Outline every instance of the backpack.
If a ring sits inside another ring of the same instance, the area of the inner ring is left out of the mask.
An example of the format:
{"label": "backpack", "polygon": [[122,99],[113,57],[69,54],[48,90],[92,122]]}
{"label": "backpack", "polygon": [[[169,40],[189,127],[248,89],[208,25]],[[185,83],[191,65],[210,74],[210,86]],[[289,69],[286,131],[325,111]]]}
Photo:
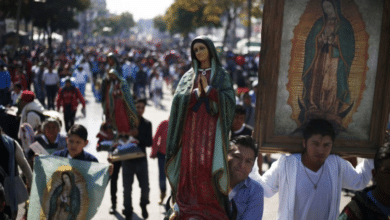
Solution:
{"label": "backpack", "polygon": [[47,119],[51,117],[50,115],[46,114],[45,115],[45,111],[41,112],[34,110],[31,110],[27,111],[26,115],[30,113],[31,112],[33,112],[39,116],[40,118],[41,123],[45,121]]}
{"label": "backpack", "polygon": [[60,122],[60,128],[62,125],[61,116],[58,111],[52,110],[45,110],[42,112],[41,112],[34,110],[29,110],[28,112],[27,110],[27,115],[29,112],[33,112],[39,116],[40,118],[41,123],[43,123],[46,119],[51,118],[58,120],[59,124]]}

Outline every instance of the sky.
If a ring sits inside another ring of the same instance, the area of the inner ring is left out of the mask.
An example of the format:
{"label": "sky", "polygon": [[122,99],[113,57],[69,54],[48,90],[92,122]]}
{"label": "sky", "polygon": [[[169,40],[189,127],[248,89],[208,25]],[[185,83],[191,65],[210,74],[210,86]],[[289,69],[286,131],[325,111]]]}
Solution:
{"label": "sky", "polygon": [[106,0],[107,8],[110,12],[116,14],[120,14],[124,12],[130,12],[133,16],[134,20],[137,21],[140,19],[151,19],[159,15],[164,15],[165,12],[174,1],[175,0]]}

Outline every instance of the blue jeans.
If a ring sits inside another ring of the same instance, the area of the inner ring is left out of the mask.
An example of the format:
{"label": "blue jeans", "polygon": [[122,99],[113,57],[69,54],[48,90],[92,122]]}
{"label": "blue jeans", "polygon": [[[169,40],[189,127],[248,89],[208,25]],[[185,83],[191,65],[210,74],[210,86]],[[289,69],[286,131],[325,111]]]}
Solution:
{"label": "blue jeans", "polygon": [[132,215],[133,211],[132,202],[132,186],[134,179],[134,174],[136,175],[141,189],[141,195],[140,204],[141,206],[149,204],[149,194],[150,190],[149,185],[148,170],[148,166],[146,158],[138,159],[128,160],[122,161],[122,170],[124,201],[124,209],[123,214],[127,216]]}
{"label": "blue jeans", "polygon": [[159,183],[161,192],[166,192],[166,182],[165,165],[165,155],[159,152],[157,154],[158,159],[159,173]]}

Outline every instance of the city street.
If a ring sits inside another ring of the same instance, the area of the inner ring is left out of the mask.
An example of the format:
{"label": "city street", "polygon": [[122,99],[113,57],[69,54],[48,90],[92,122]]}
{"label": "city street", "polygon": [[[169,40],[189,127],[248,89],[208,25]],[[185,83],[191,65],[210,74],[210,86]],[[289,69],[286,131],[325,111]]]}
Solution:
{"label": "city street", "polygon": [[[102,110],[101,103],[96,103],[91,91],[91,87],[88,83],[86,94],[87,103],[86,112],[87,110],[86,118],[83,118],[80,109],[77,115],[78,120],[75,122],[81,124],[87,127],[89,134],[89,143],[85,150],[91,153],[97,157],[100,163],[107,163],[107,152],[97,152],[96,149],[97,138],[95,137],[99,130],[102,120]],[[163,220],[165,211],[164,206],[158,204],[160,194],[158,178],[158,170],[157,159],[148,158],[150,189],[150,204],[147,206],[149,214],[149,219],[156,220]],[[107,188],[101,205],[93,220],[106,220],[125,219],[122,214],[123,202],[122,172],[120,172],[118,183],[118,190],[117,195],[118,199],[117,204],[117,213],[114,215],[109,214],[109,210],[111,206],[110,193],[110,182]],[[145,112],[144,117],[152,122],[153,134],[156,132],[157,127],[161,121],[167,119],[169,116],[172,100],[172,96],[164,85],[164,98],[162,102],[166,110],[158,109],[155,108],[153,102],[149,99]],[[264,210],[263,219],[277,219],[278,201],[278,195],[276,195],[271,198],[264,198]],[[138,182],[135,177],[133,185],[133,205],[134,211],[133,220],[142,219],[141,210],[139,205],[140,193]],[[340,207],[340,212],[349,201],[351,197],[345,195],[343,192]],[[271,158],[276,159],[280,157],[280,154],[274,154]],[[263,164],[263,170],[267,169],[269,165]],[[147,152],[148,157],[150,153],[151,149],[148,147]],[[170,193],[170,189],[168,185],[167,195]],[[358,162],[362,162],[360,158]]]}

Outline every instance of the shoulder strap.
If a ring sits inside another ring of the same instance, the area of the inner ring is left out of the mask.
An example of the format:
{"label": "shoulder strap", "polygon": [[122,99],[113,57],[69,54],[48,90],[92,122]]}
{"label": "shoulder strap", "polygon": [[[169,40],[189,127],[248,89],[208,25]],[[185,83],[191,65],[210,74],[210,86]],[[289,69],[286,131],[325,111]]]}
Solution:
{"label": "shoulder strap", "polygon": [[45,119],[47,117],[41,112],[34,110],[30,110],[28,111],[27,111],[26,115],[31,112],[32,112],[36,113],[40,118],[42,123]]}

